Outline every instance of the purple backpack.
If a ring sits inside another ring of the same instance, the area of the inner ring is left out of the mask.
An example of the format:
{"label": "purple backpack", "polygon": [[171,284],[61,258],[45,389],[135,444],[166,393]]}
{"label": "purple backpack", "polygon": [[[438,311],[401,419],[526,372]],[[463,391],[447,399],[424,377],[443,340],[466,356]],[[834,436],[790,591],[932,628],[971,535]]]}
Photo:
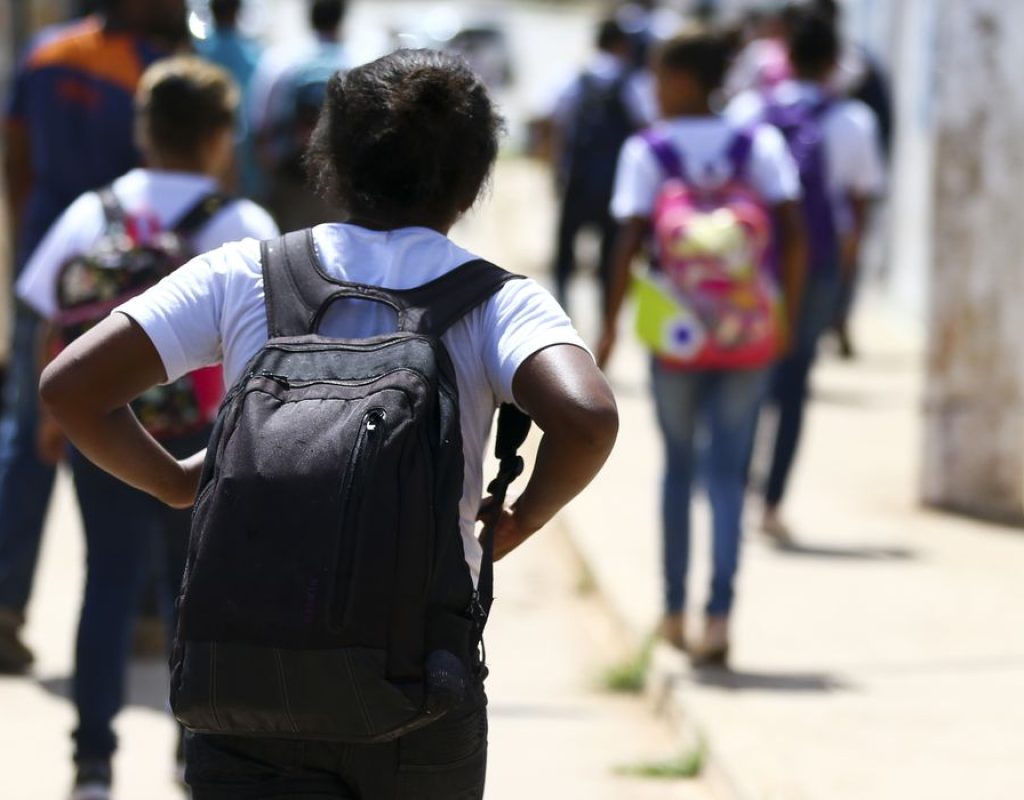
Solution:
{"label": "purple backpack", "polygon": [[827,170],[827,159],[822,121],[835,102],[834,98],[827,97],[814,101],[801,101],[791,104],[770,103],[766,108],[763,120],[781,131],[798,168],[802,190],[802,208],[807,229],[811,270],[820,270],[837,263],[839,256],[839,239],[835,217],[835,209],[828,185]]}

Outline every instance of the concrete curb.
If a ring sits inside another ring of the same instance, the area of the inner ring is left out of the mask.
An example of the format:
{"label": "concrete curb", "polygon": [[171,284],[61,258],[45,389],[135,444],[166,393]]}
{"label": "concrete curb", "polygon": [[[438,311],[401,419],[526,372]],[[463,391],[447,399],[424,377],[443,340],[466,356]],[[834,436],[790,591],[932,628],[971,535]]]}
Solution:
{"label": "concrete curb", "polygon": [[[674,650],[662,643],[655,643],[645,681],[644,695],[655,715],[666,720],[676,733],[681,746],[688,749],[704,747],[704,762],[701,777],[707,782],[714,796],[720,800],[764,800],[764,796],[729,767],[729,760],[709,732],[709,727],[693,713],[686,700],[681,680],[688,666]],[[593,569],[584,549],[574,537],[569,513],[559,515],[557,528],[563,537],[570,555],[577,564],[581,574],[586,575],[602,612],[621,640],[634,652],[643,646],[646,635],[630,626],[613,601],[612,596],[602,585],[598,572]]]}

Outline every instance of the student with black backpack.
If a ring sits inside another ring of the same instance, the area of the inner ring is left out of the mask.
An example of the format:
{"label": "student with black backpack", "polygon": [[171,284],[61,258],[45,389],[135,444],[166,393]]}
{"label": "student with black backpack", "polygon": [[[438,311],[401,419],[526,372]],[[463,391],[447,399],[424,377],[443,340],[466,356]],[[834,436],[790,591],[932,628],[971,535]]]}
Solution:
{"label": "student with black backpack", "polygon": [[592,63],[570,82],[558,97],[552,116],[556,177],[560,205],[553,270],[559,302],[568,310],[568,287],[576,268],[576,240],[583,230],[592,229],[601,237],[598,274],[602,295],[602,309],[608,291],[611,250],[618,226],[609,210],[619,153],[629,136],[653,120],[656,113],[652,82],[646,71],[635,68],[632,62],[633,42],[616,20],[608,19],[599,25],[596,42],[598,52]]}
{"label": "student with black backpack", "polygon": [[[136,100],[137,136],[148,167],[131,170],[102,191],[85,193],[60,217],[29,261],[17,284],[19,297],[46,321],[49,332],[41,349],[46,358],[73,342],[118,304],[156,284],[196,253],[242,238],[274,236],[278,230],[267,213],[253,202],[230,199],[221,193],[219,178],[227,175],[232,161],[234,121],[239,92],[226,72],[193,56],[161,60],[142,75]],[[169,623],[172,599],[182,575],[189,518],[105,474],[76,450],[69,458],[81,511],[86,543],[86,582],[78,631],[73,695],[78,713],[75,754],[77,774],[72,800],[103,800],[111,795],[111,760],[117,744],[111,722],[122,704],[132,625],[156,553],[164,569],[161,582]],[[185,456],[206,445],[224,386],[218,369],[183,374],[178,381],[152,389],[135,403],[135,412],[147,431],[172,452]],[[64,436],[44,411],[38,437],[40,459],[55,465],[67,453]]]}
{"label": "student with black backpack", "polygon": [[[176,507],[196,505],[172,667],[172,707],[187,727],[187,777],[196,798],[481,798],[484,786],[487,726],[480,641],[491,599],[492,563],[523,543],[594,477],[612,448],[618,415],[607,383],[556,301],[534,282],[511,275],[457,247],[445,233],[474,202],[494,163],[501,122],[482,83],[456,57],[432,51],[401,51],[332,79],[307,159],[329,196],[352,214],[347,224],[328,224],[263,243],[243,242],[200,256],[76,341],[45,371],[41,386],[42,400],[81,450],[110,473]],[[214,361],[223,361],[229,391],[205,456],[176,460],[143,431],[126,404],[150,387]],[[535,466],[521,498],[505,509],[504,491],[523,466],[514,452],[526,432],[522,413],[504,407],[497,436],[501,470],[482,506],[484,447],[498,403],[516,404],[544,431]],[[473,527],[479,514],[489,525],[479,540]]]}

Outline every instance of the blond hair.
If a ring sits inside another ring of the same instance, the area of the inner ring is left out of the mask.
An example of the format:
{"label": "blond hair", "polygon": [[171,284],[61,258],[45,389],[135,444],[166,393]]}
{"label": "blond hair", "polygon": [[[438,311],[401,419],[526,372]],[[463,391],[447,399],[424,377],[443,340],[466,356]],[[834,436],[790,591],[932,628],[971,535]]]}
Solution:
{"label": "blond hair", "polygon": [[205,141],[222,130],[233,126],[240,99],[239,87],[225,70],[196,56],[180,55],[158,61],[148,68],[142,76],[135,97],[136,125],[137,137],[143,148],[182,158],[195,156]]}

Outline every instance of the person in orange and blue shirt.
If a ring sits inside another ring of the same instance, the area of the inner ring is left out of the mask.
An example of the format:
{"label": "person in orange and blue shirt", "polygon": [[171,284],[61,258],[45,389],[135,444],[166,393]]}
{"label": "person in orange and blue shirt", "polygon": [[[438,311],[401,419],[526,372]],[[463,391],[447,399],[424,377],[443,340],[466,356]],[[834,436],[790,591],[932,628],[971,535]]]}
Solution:
{"label": "person in orange and blue shirt", "polygon": [[[100,14],[45,30],[29,47],[16,72],[5,115],[4,176],[8,192],[15,278],[55,219],[82,193],[104,186],[139,163],[140,158],[133,141],[134,118],[133,97],[139,79],[148,65],[187,41],[184,0],[104,0]],[[53,482],[54,468],[39,461],[36,446],[37,414],[36,363],[38,320],[34,313],[20,304],[15,309],[11,355],[0,420],[0,672],[22,672],[32,664],[32,653],[19,638],[38,554],[41,531]]]}

